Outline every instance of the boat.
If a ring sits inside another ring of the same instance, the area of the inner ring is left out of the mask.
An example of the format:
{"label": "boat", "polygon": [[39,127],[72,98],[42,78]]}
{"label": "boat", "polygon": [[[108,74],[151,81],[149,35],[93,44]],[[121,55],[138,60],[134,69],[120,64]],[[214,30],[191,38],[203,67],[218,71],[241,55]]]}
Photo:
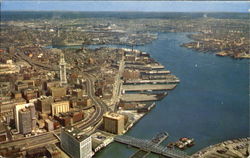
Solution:
{"label": "boat", "polygon": [[224,51],[222,51],[215,54],[218,56],[224,56],[222,57],[229,55]]}
{"label": "boat", "polygon": [[187,147],[192,147],[195,143],[194,144],[194,139],[185,137],[178,139],[185,144],[186,144]]}
{"label": "boat", "polygon": [[176,143],[170,142],[172,143],[167,144],[167,148],[174,148],[175,144]]}
{"label": "boat", "polygon": [[180,138],[177,142],[172,142],[167,145],[168,148],[171,148],[176,147],[182,150],[186,149],[187,148],[192,147],[195,143],[194,144],[194,139],[185,137]]}

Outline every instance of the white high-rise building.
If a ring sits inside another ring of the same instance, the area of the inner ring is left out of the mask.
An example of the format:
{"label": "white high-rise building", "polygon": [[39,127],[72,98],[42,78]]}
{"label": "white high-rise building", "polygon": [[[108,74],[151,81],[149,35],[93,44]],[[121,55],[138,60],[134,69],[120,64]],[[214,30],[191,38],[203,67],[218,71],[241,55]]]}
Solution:
{"label": "white high-rise building", "polygon": [[[14,108],[14,114],[15,120],[16,128],[19,134],[20,130],[20,127],[19,122],[20,124],[19,117],[19,110],[23,109],[27,107],[34,106],[34,104],[32,103],[26,103],[28,104],[24,104],[16,105]],[[35,117],[33,113],[34,113],[36,112],[32,112],[32,119],[34,119],[34,117]]]}
{"label": "white high-rise building", "polygon": [[60,64],[59,62],[60,68],[60,84],[63,85],[67,84],[66,71],[66,63],[64,58],[64,54],[62,53],[61,52],[60,59]]}
{"label": "white high-rise building", "polygon": [[62,128],[60,136],[61,142],[61,146],[64,151],[72,157],[75,158],[91,158],[93,154],[92,149],[92,141],[91,136],[84,135],[78,128],[71,126],[63,128]]}

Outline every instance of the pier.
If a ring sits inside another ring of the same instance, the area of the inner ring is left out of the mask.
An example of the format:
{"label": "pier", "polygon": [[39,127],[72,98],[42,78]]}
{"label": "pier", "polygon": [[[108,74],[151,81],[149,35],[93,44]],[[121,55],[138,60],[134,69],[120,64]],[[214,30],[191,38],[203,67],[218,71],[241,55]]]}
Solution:
{"label": "pier", "polygon": [[157,101],[161,99],[168,94],[167,93],[166,91],[165,93],[161,94],[145,94],[147,93],[140,94],[136,93],[138,94],[124,94],[121,99],[122,101],[127,102],[133,102],[148,101]]}
{"label": "pier", "polygon": [[132,69],[146,70],[150,71],[151,70],[163,70],[165,67],[162,65],[138,65],[126,63],[126,66],[124,67]]}
{"label": "pier", "polygon": [[117,136],[113,139],[117,142],[128,145],[138,148],[141,150],[158,154],[165,157],[178,158],[189,158],[189,156],[185,153],[184,152],[172,149],[168,149],[168,148],[154,143],[150,140],[148,140],[140,139],[129,136],[122,135],[124,136]]}
{"label": "pier", "polygon": [[180,81],[181,80],[175,79],[163,79],[159,80],[161,79],[156,80],[158,79],[152,80],[141,80],[137,79],[139,80],[127,80],[126,79],[125,84],[146,84],[151,83],[151,84],[166,83],[179,83]]}
{"label": "pier", "polygon": [[168,70],[153,70],[149,71],[143,72],[143,74],[150,75],[166,75],[172,73]]}
{"label": "pier", "polygon": [[123,85],[123,91],[148,91],[153,90],[151,91],[164,90],[170,90],[175,88],[176,86],[176,84],[151,84],[153,85],[147,84],[149,85]]}

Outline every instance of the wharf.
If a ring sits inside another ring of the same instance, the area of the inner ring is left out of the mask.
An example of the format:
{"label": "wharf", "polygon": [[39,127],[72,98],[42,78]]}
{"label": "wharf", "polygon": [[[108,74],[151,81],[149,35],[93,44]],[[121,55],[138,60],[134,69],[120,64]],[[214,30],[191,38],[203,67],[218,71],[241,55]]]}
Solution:
{"label": "wharf", "polygon": [[165,95],[166,97],[167,93],[157,94],[152,94],[142,93],[138,93],[136,94],[124,94],[121,99],[122,101],[127,102],[133,102],[148,101],[156,101],[162,99]]}
{"label": "wharf", "polygon": [[178,83],[181,81],[178,79],[167,79],[159,80],[161,79],[156,80],[158,79],[154,80],[143,80],[138,79],[134,80],[129,80],[125,81],[125,84],[144,84],[151,83],[155,84],[162,83]]}
{"label": "wharf", "polygon": [[168,79],[175,80],[180,80],[174,75],[169,74],[165,76],[167,80]]}
{"label": "wharf", "polygon": [[165,67],[162,65],[137,65],[126,63],[126,66],[124,67],[129,68],[143,70],[163,70]]}
{"label": "wharf", "polygon": [[168,70],[150,70],[152,71],[143,72],[143,73],[152,75],[153,74],[168,74],[172,73]]}
{"label": "wharf", "polygon": [[166,68],[162,65],[148,65],[145,67],[149,67],[153,69],[162,69]]}
{"label": "wharf", "polygon": [[147,84],[149,85],[143,84],[145,85],[123,85],[123,91],[126,91],[124,92],[129,91],[152,91],[169,90],[174,89],[176,86],[176,84],[151,84],[153,85]]}

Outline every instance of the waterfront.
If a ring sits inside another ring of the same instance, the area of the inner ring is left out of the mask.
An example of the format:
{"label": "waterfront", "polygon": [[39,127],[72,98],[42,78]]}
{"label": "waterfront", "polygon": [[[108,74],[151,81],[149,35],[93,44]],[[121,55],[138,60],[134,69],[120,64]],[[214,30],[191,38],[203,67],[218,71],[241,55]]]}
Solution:
{"label": "waterfront", "polygon": [[[150,53],[152,57],[162,64],[181,80],[180,84],[166,97],[162,101],[158,102],[156,107],[134,126],[127,134],[136,137],[150,139],[160,131],[166,131],[171,135],[166,142],[174,141],[185,136],[194,138],[196,141],[196,145],[187,151],[189,155],[207,146],[226,140],[249,136],[248,131],[249,127],[248,100],[248,86],[249,82],[248,78],[249,74],[248,60],[234,60],[228,57],[224,58],[219,57],[212,54],[204,54],[178,46],[183,43],[190,41],[187,37],[185,33],[165,33],[159,35],[159,39],[150,44],[136,48]],[[95,155],[96,158],[116,157],[123,158],[127,157],[136,150],[123,145],[114,143]]]}

